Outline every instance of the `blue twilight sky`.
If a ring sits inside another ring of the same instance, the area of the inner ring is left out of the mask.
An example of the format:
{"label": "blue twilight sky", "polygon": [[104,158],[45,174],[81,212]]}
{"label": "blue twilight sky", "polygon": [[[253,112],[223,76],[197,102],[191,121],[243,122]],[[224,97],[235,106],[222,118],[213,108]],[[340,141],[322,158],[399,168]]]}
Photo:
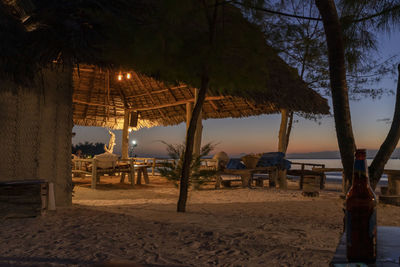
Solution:
{"label": "blue twilight sky", "polygon": [[[231,155],[237,155],[243,153],[255,153],[273,151],[277,150],[280,115],[267,115],[238,119],[211,119],[203,121],[203,144],[209,142],[219,143],[214,152],[224,151]],[[390,124],[377,120],[385,118],[392,118],[394,112],[395,96],[385,96],[378,100],[365,99],[350,103],[354,134],[356,139],[357,146],[369,149],[378,149],[390,128]],[[333,117],[325,117],[318,123],[299,118],[298,123],[294,124],[288,149],[288,153],[300,153],[338,150]],[[187,127],[183,124],[171,127],[156,127],[137,131],[130,134],[130,140],[136,140],[138,145],[135,149],[135,154],[143,156],[159,156],[166,155],[165,147],[160,140],[170,143],[183,143]],[[75,126],[73,130],[77,135],[72,139],[73,144],[87,141],[108,143],[109,135],[105,128]],[[400,64],[400,34],[396,33],[389,36],[385,34],[380,34],[380,57],[385,58],[398,54]],[[396,81],[392,79],[387,79],[381,83],[381,87],[390,88],[396,91]],[[121,131],[114,131],[116,135],[116,144],[115,153],[119,154],[121,149]]]}

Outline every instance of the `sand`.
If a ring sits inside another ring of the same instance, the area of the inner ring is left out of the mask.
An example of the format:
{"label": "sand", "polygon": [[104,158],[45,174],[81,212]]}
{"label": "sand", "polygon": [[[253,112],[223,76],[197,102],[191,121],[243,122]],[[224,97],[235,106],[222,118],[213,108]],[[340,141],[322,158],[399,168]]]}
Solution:
{"label": "sand", "polygon": [[[133,189],[128,185],[120,185],[117,178],[104,178],[97,191],[89,188],[89,179],[75,179],[76,185],[74,191],[73,206],[59,209],[37,218],[9,219],[1,222],[1,230],[0,265],[37,266],[83,266],[107,262],[125,262],[129,266],[136,262],[140,266],[327,266],[333,255],[343,228],[343,200],[340,199],[337,185],[331,185],[316,198],[303,197],[295,184],[291,182],[289,190],[262,188],[251,189],[237,187],[230,189],[215,190],[211,186],[202,190],[190,191],[187,213],[176,213],[178,189],[164,179],[156,176],[150,178],[152,184],[137,186]],[[378,225],[400,226],[400,207],[378,204]]]}

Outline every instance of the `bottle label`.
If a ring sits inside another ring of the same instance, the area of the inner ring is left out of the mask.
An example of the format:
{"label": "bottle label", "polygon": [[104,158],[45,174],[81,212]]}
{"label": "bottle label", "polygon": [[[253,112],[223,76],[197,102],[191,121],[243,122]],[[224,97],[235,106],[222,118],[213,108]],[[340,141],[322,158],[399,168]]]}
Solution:
{"label": "bottle label", "polygon": [[355,173],[357,171],[364,173],[366,173],[366,169],[367,163],[366,165],[366,160],[355,160],[354,165],[354,169]]}
{"label": "bottle label", "polygon": [[347,210],[346,209],[345,216],[345,224],[346,240],[347,246],[351,246],[352,245],[351,234],[352,236],[351,229],[351,212]]}

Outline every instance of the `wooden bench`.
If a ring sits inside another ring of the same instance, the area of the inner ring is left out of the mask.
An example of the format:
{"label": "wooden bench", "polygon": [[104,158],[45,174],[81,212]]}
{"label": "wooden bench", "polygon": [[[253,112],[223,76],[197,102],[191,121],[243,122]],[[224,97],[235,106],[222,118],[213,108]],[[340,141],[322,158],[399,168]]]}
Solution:
{"label": "wooden bench", "polygon": [[0,219],[11,218],[15,218],[34,217],[39,216],[46,211],[48,203],[48,182],[44,180],[22,180],[18,181],[8,181],[0,182]]}
{"label": "wooden bench", "polygon": [[[305,176],[320,176],[320,189],[323,189],[325,185],[326,177],[325,173],[321,172],[314,171],[314,168],[318,167],[323,168],[326,166],[324,164],[304,163],[293,162],[292,161],[291,166],[300,165],[300,169],[291,169],[287,171],[287,175],[296,176],[300,177],[299,185],[300,189],[303,189],[304,179]],[[312,170],[310,170],[304,169],[307,167],[312,167]]]}

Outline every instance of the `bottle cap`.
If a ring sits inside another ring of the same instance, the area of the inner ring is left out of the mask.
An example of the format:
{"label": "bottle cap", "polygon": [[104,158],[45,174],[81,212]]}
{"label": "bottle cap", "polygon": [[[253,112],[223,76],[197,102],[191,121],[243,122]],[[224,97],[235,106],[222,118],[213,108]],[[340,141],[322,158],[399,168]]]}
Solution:
{"label": "bottle cap", "polygon": [[355,153],[355,158],[358,160],[365,160],[366,158],[366,149],[357,149]]}

